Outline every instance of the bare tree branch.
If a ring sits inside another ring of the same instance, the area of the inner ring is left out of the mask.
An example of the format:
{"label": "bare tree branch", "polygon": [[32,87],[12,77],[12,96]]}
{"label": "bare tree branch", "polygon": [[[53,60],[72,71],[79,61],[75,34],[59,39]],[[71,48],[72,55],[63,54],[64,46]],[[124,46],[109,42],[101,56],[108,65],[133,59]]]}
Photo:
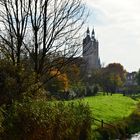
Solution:
{"label": "bare tree branch", "polygon": [[73,57],[77,56],[79,52],[79,48],[81,47],[81,42],[79,41],[80,37],[80,31],[87,18],[88,14],[82,1],[83,0],[0,0],[0,24],[2,24],[2,33],[0,33],[0,37],[3,41],[3,45],[5,45],[5,49],[8,50],[12,61],[14,65],[20,65],[21,61],[21,57],[25,51],[27,52],[31,59],[34,67],[33,68],[37,75],[43,75],[47,72],[48,76],[52,69],[61,69],[71,61]]}

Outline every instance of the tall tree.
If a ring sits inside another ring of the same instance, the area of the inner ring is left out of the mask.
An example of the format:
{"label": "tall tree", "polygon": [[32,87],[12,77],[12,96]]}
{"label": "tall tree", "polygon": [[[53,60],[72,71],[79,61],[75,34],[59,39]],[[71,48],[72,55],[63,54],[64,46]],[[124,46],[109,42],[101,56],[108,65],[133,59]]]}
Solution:
{"label": "tall tree", "polygon": [[126,70],[124,70],[124,67],[119,63],[110,63],[106,68],[107,70],[111,72],[111,73],[118,74],[123,82],[125,81],[125,78]]}
{"label": "tall tree", "polygon": [[[0,0],[0,19],[1,29],[0,38],[3,43],[2,49],[4,53],[6,51],[9,57],[12,61],[14,65],[20,65],[21,61],[21,56],[25,53],[31,58],[35,73],[39,76],[47,73],[51,73],[52,69],[58,69],[58,71],[64,67],[70,61],[72,57],[79,54],[79,48],[81,41],[79,44],[79,32],[83,25],[88,14],[85,9],[85,5],[82,2],[82,0],[33,0]],[[49,79],[52,77],[48,77],[48,81]]]}
{"label": "tall tree", "polygon": [[24,42],[28,25],[29,9],[31,4],[31,0],[1,0],[0,3],[0,40],[1,44],[0,49],[2,53],[3,57],[3,58],[7,58],[8,61],[11,62],[14,67],[15,71],[14,73],[17,84],[17,88],[16,92],[19,93],[21,92],[22,83],[21,72],[22,71],[21,58],[24,54],[26,52],[24,46]]}
{"label": "tall tree", "polygon": [[117,63],[112,63],[110,64],[106,67],[102,69],[102,76],[101,81],[100,81],[102,86],[104,90],[104,91],[113,93],[116,92],[116,89],[122,86],[125,81],[125,74],[126,72],[121,64]]}
{"label": "tall tree", "polygon": [[11,60],[14,65],[20,65],[21,55],[22,54],[24,49],[22,46],[23,46],[24,38],[25,36],[28,23],[29,8],[31,3],[31,1],[30,0],[26,1],[28,0],[1,0],[0,3],[0,24],[1,30],[0,37],[2,45],[1,49],[6,55]]}
{"label": "tall tree", "polygon": [[[76,41],[79,37],[78,33],[85,21],[82,19],[86,19],[85,12],[85,6],[83,5],[81,0],[62,0],[64,1],[56,0],[34,0],[31,5],[30,8],[30,16],[32,31],[34,31],[32,33],[33,43],[31,39],[31,42],[33,47],[34,53],[33,57],[32,57],[34,64],[34,70],[35,70],[37,74],[42,74],[47,72],[51,72],[52,67],[57,67],[58,71],[59,70],[72,59],[71,58],[76,55],[79,50],[79,42]],[[29,49],[29,53],[31,53],[30,51]],[[61,56],[61,61],[60,59]]]}

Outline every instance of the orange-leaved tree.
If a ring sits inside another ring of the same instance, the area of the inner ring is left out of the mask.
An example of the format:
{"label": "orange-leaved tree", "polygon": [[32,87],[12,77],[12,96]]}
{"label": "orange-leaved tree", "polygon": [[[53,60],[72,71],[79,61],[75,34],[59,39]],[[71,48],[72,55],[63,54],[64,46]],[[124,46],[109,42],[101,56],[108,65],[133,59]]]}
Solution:
{"label": "orange-leaved tree", "polygon": [[68,91],[68,79],[66,74],[64,73],[62,73],[56,69],[53,69],[50,73],[50,75],[51,79],[49,81],[46,86],[47,90],[51,92],[64,92]]}

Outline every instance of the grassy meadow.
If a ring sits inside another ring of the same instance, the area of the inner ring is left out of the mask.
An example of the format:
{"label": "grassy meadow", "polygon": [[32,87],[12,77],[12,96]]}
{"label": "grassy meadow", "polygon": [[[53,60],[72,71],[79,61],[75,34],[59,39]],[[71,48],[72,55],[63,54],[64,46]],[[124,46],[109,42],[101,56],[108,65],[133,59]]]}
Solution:
{"label": "grassy meadow", "polygon": [[110,95],[101,95],[97,96],[87,97],[83,99],[82,98],[82,102],[88,103],[92,111],[93,117],[97,119],[102,120],[105,122],[109,123],[117,121],[123,119],[123,118],[128,116],[133,112],[136,107],[136,104],[139,102],[131,98],[126,96],[124,96],[121,94],[113,94],[112,96]]}

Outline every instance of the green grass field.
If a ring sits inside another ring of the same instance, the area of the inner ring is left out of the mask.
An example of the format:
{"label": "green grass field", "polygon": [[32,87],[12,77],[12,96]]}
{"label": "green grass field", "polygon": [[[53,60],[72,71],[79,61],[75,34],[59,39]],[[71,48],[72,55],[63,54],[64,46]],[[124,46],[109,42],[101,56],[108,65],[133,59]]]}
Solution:
{"label": "green grass field", "polygon": [[101,95],[99,96],[87,97],[83,99],[82,98],[82,102],[88,103],[92,111],[93,115],[93,117],[97,119],[102,120],[105,122],[109,122],[109,123],[117,121],[123,119],[123,117],[127,117],[128,116],[133,112],[136,107],[136,104],[139,102],[134,100],[133,99],[126,96],[124,96],[120,94],[115,94],[111,96],[104,95],[106,96]]}

